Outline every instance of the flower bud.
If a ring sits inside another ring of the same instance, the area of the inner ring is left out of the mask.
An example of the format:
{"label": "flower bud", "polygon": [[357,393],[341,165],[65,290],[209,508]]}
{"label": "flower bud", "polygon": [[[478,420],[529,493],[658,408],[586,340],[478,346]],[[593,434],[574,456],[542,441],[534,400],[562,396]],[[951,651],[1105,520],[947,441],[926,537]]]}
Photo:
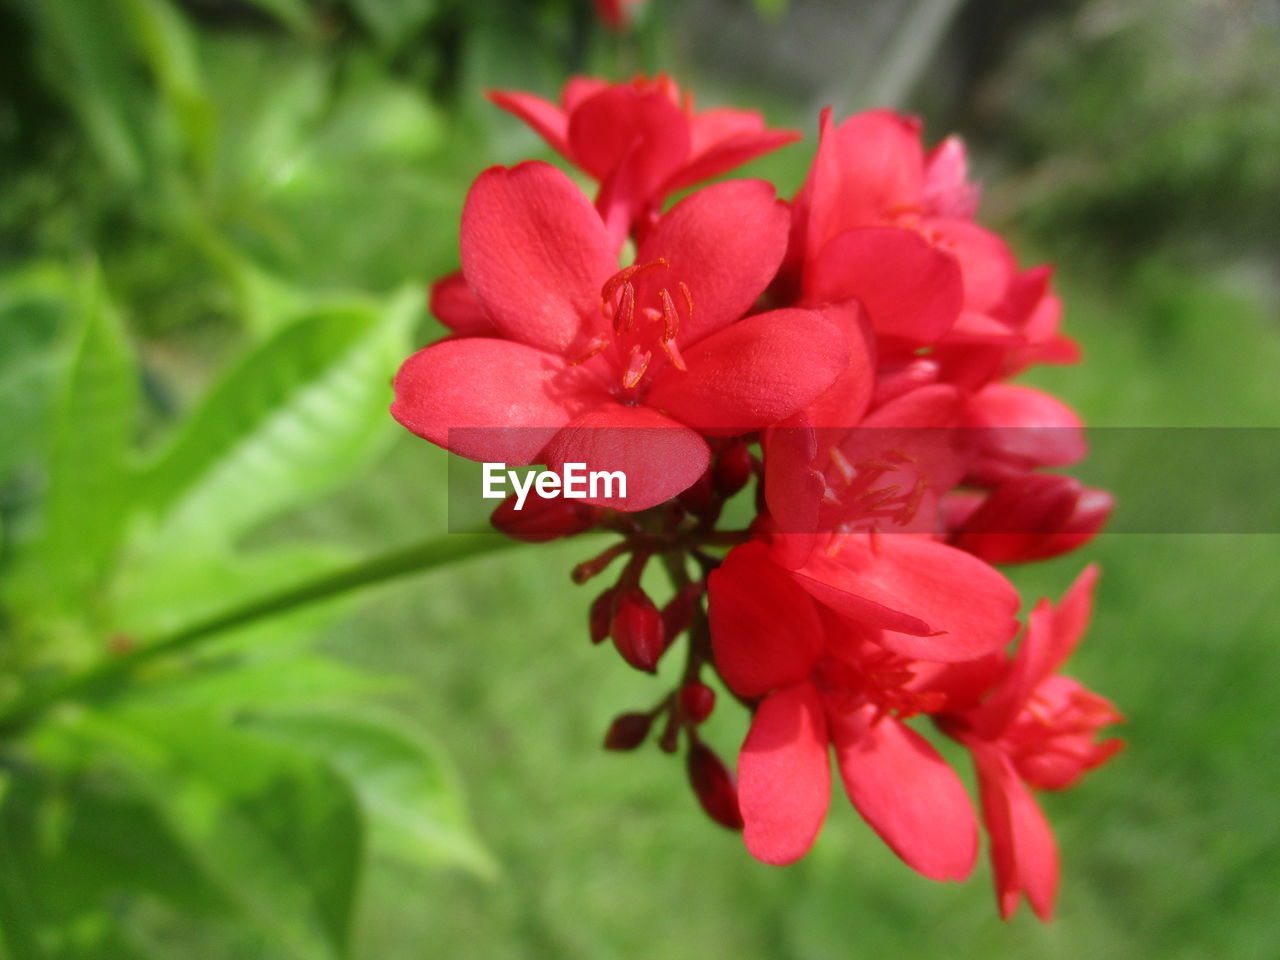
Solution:
{"label": "flower bud", "polygon": [[636,669],[653,673],[665,648],[665,636],[661,614],[656,606],[643,590],[636,586],[621,591],[615,600],[610,632],[615,646],[624,660]]}
{"label": "flower bud", "polygon": [[574,500],[559,497],[545,498],[530,490],[521,510],[516,510],[516,495],[509,496],[498,505],[491,517],[491,526],[507,536],[527,542],[543,542],[584,532],[595,524],[600,514],[599,508]]}
{"label": "flower bud", "polygon": [[698,681],[694,681],[684,685],[679,692],[679,702],[682,713],[694,724],[699,724],[706,720],[713,710],[716,700],[715,691],[705,684]]}
{"label": "flower bud", "polygon": [[617,716],[610,725],[603,744],[605,749],[613,751],[630,751],[641,745],[647,737],[654,717],[647,713],[630,712]]}
{"label": "flower bud", "polygon": [[691,745],[687,758],[687,767],[690,783],[703,809],[714,821],[731,830],[742,830],[743,822],[739,808],[736,785],[731,774],[713,751],[700,742],[696,742]]}
{"label": "flower bud", "polygon": [[705,582],[696,580],[683,586],[665,606],[662,611],[665,638],[669,642],[689,627],[705,589]]}
{"label": "flower bud", "polygon": [[962,519],[952,537],[953,544],[991,563],[1013,563],[1044,559],[1065,553],[1082,545],[1098,533],[1109,517],[1115,502],[1107,491],[1083,487],[1075,478],[1061,475],[1026,474],[1000,484],[972,513]]}
{"label": "flower bud", "polygon": [[728,499],[745,487],[753,475],[753,462],[749,446],[744,441],[736,440],[720,453],[713,466],[712,480],[715,491],[721,498]]}
{"label": "flower bud", "polygon": [[596,644],[600,643],[609,636],[610,632],[614,609],[614,602],[619,591],[617,587],[611,587],[600,594],[592,603],[589,613],[589,628],[591,643]]}

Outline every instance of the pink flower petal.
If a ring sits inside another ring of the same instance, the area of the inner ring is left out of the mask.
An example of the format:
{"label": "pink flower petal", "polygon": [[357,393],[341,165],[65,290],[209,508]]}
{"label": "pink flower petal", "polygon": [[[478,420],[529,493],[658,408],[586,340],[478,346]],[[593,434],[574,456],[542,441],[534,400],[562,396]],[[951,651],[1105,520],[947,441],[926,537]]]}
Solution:
{"label": "pink flower petal", "polygon": [[517,91],[487,91],[488,99],[497,106],[521,119],[537,133],[555,150],[568,159],[572,160],[568,139],[568,117],[561,108],[537,96]]}
{"label": "pink flower petal", "polygon": [[951,328],[960,314],[964,296],[960,266],[952,253],[932,244],[916,230],[890,226],[867,226],[850,229],[829,240],[809,263],[804,282],[804,301],[813,305],[856,299],[863,306],[875,331],[884,337],[916,344],[935,342]]}
{"label": "pink flower petal", "polygon": [[589,201],[566,175],[545,163],[528,162],[512,168],[493,167],[481,174],[470,190],[462,215],[461,238],[462,269],[467,281],[497,327],[511,339],[563,354],[582,332],[585,317],[593,323],[600,315],[600,287],[618,267],[605,227]]}
{"label": "pink flower petal", "polygon": [[960,550],[915,534],[883,534],[873,537],[854,535],[837,538],[839,553],[834,557],[819,552],[796,576],[810,594],[842,616],[885,631],[879,641],[889,650],[916,659],[950,662],[974,659],[1004,647],[1014,636],[1019,597],[1005,576],[980,560]]}
{"label": "pink flower petal", "polygon": [[923,875],[936,880],[962,880],[971,872],[977,856],[977,822],[967,793],[958,776],[926,740],[891,715],[874,721],[875,709],[869,705],[830,719],[838,769],[850,800],[874,830],[904,862]]}
{"label": "pink flower petal", "polygon": [[823,627],[813,602],[787,572],[770,560],[768,548],[759,541],[736,546],[709,578],[709,613],[716,666],[724,680],[739,696],[756,696],[806,679],[823,648]]}
{"label": "pink flower petal", "polygon": [[796,861],[808,851],[821,827],[830,800],[830,776],[826,725],[820,698],[811,684],[803,683],[778,692],[763,701],[757,711],[738,760],[738,798],[744,824],[744,840],[751,855],[766,863],[780,865]]}
{"label": "pink flower petal", "polygon": [[738,180],[715,184],[689,195],[662,217],[641,243],[635,262],[646,263],[662,258],[670,264],[668,270],[650,271],[636,277],[635,283],[640,302],[658,302],[657,289],[668,286],[673,292],[681,280],[689,287],[693,303],[692,317],[682,321],[678,341],[683,349],[743,316],[770,283],[785,253],[789,216],[786,205],[774,197],[773,186],[762,180]]}
{"label": "pink flower petal", "polygon": [[470,289],[460,271],[456,271],[442,278],[432,285],[430,292],[429,309],[436,318],[457,336],[495,336],[498,332],[484,310],[483,306]]}
{"label": "pink flower petal", "polygon": [[668,500],[692,485],[707,468],[710,458],[708,445],[697,433],[647,407],[628,407],[613,403],[605,403],[580,416],[558,433],[544,451],[542,460],[560,473],[565,463],[583,463],[586,471],[622,471],[626,480],[626,497],[619,496],[619,487],[615,484],[613,496],[586,497],[582,502],[632,512],[646,509]]}
{"label": "pink flower petal", "polygon": [[1058,849],[1051,830],[1038,805],[1017,775],[1007,757],[996,748],[985,744],[970,744],[978,779],[981,808],[988,835],[998,904],[1002,918],[1009,919],[1016,910],[1020,893],[1025,892],[1036,914],[1046,922],[1052,918],[1060,871]]}
{"label": "pink flower petal", "polygon": [[824,393],[846,366],[848,351],[842,330],[815,311],[786,309],[753,316],[728,326],[702,340],[684,352],[686,372],[668,364],[654,381],[646,402],[707,435],[733,436],[774,424],[785,419]]}
{"label": "pink flower petal", "polygon": [[530,464],[556,431],[584,409],[604,399],[603,389],[580,368],[569,367],[562,357],[524,345],[485,337],[443,341],[418,351],[404,362],[394,380],[395,399],[390,413],[413,433],[469,459],[512,464]]}

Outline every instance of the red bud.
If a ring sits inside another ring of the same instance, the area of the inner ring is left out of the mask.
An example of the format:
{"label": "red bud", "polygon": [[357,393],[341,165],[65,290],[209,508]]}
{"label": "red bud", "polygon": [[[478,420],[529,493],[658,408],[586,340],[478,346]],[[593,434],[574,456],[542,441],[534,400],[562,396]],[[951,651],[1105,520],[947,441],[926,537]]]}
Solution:
{"label": "red bud", "polygon": [[611,587],[600,594],[592,603],[589,613],[589,627],[591,642],[597,645],[609,636],[613,616],[615,599],[619,591],[617,587]]}
{"label": "red bud", "polygon": [[514,494],[502,501],[491,515],[491,526],[509,537],[528,542],[543,542],[584,532],[595,524],[600,514],[599,508],[564,498],[543,498],[531,489],[520,511],[515,508],[516,498]]}
{"label": "red bud", "polygon": [[693,681],[683,686],[679,692],[679,700],[681,709],[684,715],[695,724],[700,724],[710,715],[714,708],[716,700],[715,692],[705,684],[698,681]]}
{"label": "red bud", "polygon": [[653,720],[652,714],[632,712],[622,714],[615,718],[611,724],[604,740],[605,749],[615,751],[630,751],[641,745],[647,737]]}
{"label": "red bud", "polygon": [[682,587],[663,609],[662,614],[665,636],[668,643],[689,626],[705,589],[705,581],[694,581]]}
{"label": "red bud", "polygon": [[665,648],[665,637],[661,614],[651,599],[638,586],[620,591],[615,600],[610,632],[615,646],[622,657],[636,669],[653,673]]}
{"label": "red bud", "polygon": [[687,758],[687,769],[691,785],[703,809],[714,821],[731,830],[741,830],[743,826],[734,779],[717,755],[710,749],[700,742],[695,742],[690,748]]}
{"label": "red bud", "polygon": [[1114,504],[1113,498],[1105,491],[1084,487],[1070,476],[1047,474],[1026,474],[1000,483],[972,513],[962,519],[952,538],[953,544],[991,563],[1013,563],[1044,559],[1065,553],[1082,545],[1098,533],[1109,517]]}
{"label": "red bud", "polygon": [[753,475],[753,462],[749,446],[746,442],[738,440],[731,443],[717,458],[713,467],[712,479],[715,490],[721,498],[728,499],[745,487]]}

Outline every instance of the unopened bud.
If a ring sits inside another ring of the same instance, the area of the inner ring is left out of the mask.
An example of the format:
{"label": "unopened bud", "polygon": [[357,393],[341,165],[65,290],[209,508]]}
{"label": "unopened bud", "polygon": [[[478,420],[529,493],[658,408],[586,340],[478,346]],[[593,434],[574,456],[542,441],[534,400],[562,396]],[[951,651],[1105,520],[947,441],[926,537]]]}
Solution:
{"label": "unopened bud", "polygon": [[613,617],[615,599],[619,591],[617,587],[611,587],[599,595],[592,603],[589,613],[589,628],[591,643],[596,644],[600,643],[609,636]]}
{"label": "unopened bud", "polygon": [[669,642],[677,636],[689,626],[705,589],[705,581],[696,581],[684,585],[664,607],[662,611],[662,616],[666,640]]}
{"label": "unopened bud", "polygon": [[701,742],[696,742],[691,745],[687,758],[687,769],[691,785],[703,809],[714,821],[731,830],[742,830],[743,822],[739,808],[736,786],[732,776],[718,756]]}
{"label": "unopened bud", "polygon": [[745,487],[753,475],[753,463],[749,445],[744,441],[736,440],[720,453],[713,466],[712,481],[716,492],[721,498],[728,499]]}
{"label": "unopened bud", "polygon": [[694,724],[699,724],[706,720],[713,710],[716,702],[716,696],[714,690],[705,684],[698,681],[693,681],[684,685],[679,692],[679,702],[682,713]]}
{"label": "unopened bud", "polygon": [[952,538],[953,544],[991,563],[1014,563],[1045,559],[1065,553],[1082,545],[1098,533],[1108,520],[1114,505],[1113,497],[1105,491],[1084,487],[1074,478],[1061,475],[1025,474],[1000,484],[973,512],[963,519]]}
{"label": "unopened bud", "polygon": [[642,589],[635,587],[622,590],[616,597],[610,631],[615,647],[627,663],[639,670],[653,673],[665,648],[665,637],[661,614],[656,606]]}
{"label": "unopened bud", "polygon": [[507,536],[527,542],[543,542],[584,532],[595,524],[600,514],[599,508],[576,501],[563,498],[543,498],[534,491],[530,491],[520,510],[516,509],[516,495],[509,496],[498,505],[491,517],[491,526]]}
{"label": "unopened bud", "polygon": [[615,718],[608,729],[604,742],[604,749],[615,751],[630,751],[641,745],[648,736],[653,718],[652,714],[632,712],[621,714]]}

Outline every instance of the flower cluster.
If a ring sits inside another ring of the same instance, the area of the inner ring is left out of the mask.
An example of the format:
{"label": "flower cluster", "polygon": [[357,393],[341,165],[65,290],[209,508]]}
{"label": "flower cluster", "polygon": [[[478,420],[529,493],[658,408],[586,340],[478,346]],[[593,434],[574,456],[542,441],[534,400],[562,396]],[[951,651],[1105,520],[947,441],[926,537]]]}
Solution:
{"label": "flower cluster", "polygon": [[[686,660],[675,687],[651,709],[621,713],[606,732],[605,747],[629,751],[654,736],[669,753],[685,747],[690,784],[709,816],[742,834],[752,856],[779,865],[800,858],[812,844],[830,804],[830,746],[845,792],[861,816],[906,864],[933,880],[964,879],[976,864],[979,817],[961,780],[916,726],[925,717],[972,755],[1001,914],[1009,917],[1024,893],[1040,918],[1051,916],[1058,875],[1057,847],[1031,791],[1063,789],[1114,753],[1120,741],[1097,741],[1099,729],[1120,719],[1111,704],[1058,671],[1088,622],[1097,570],[1088,567],[1056,606],[1042,599],[1018,625],[1019,595],[995,565],[1055,557],[1088,541],[1108,519],[1111,497],[1056,472],[1084,455],[1083,424],[1062,401],[1009,379],[1032,364],[1076,361],[1047,268],[1020,269],[1003,239],[974,221],[979,196],[957,138],[925,150],[916,120],[883,110],[836,121],[823,113],[816,155],[801,191],[788,203],[764,180],[728,180],[669,198],[797,137],[744,110],[698,110],[667,76],[614,85],[583,77],[569,82],[558,105],[516,91],[491,94],[599,186],[591,199],[560,169],[539,161],[484,171],[468,193],[461,224],[461,270],[432,286],[431,309],[452,334],[409,357],[396,377],[393,416],[411,431],[468,459],[624,472],[627,495],[500,505],[492,521],[505,534],[534,542],[601,529],[621,538],[572,573],[583,584],[625,557],[619,578],[590,605],[590,640],[611,642],[627,665],[651,673],[682,635]],[[712,673],[751,714],[734,775],[698,733],[716,703]],[[641,579],[652,560],[666,568],[674,588],[660,607]]]}

